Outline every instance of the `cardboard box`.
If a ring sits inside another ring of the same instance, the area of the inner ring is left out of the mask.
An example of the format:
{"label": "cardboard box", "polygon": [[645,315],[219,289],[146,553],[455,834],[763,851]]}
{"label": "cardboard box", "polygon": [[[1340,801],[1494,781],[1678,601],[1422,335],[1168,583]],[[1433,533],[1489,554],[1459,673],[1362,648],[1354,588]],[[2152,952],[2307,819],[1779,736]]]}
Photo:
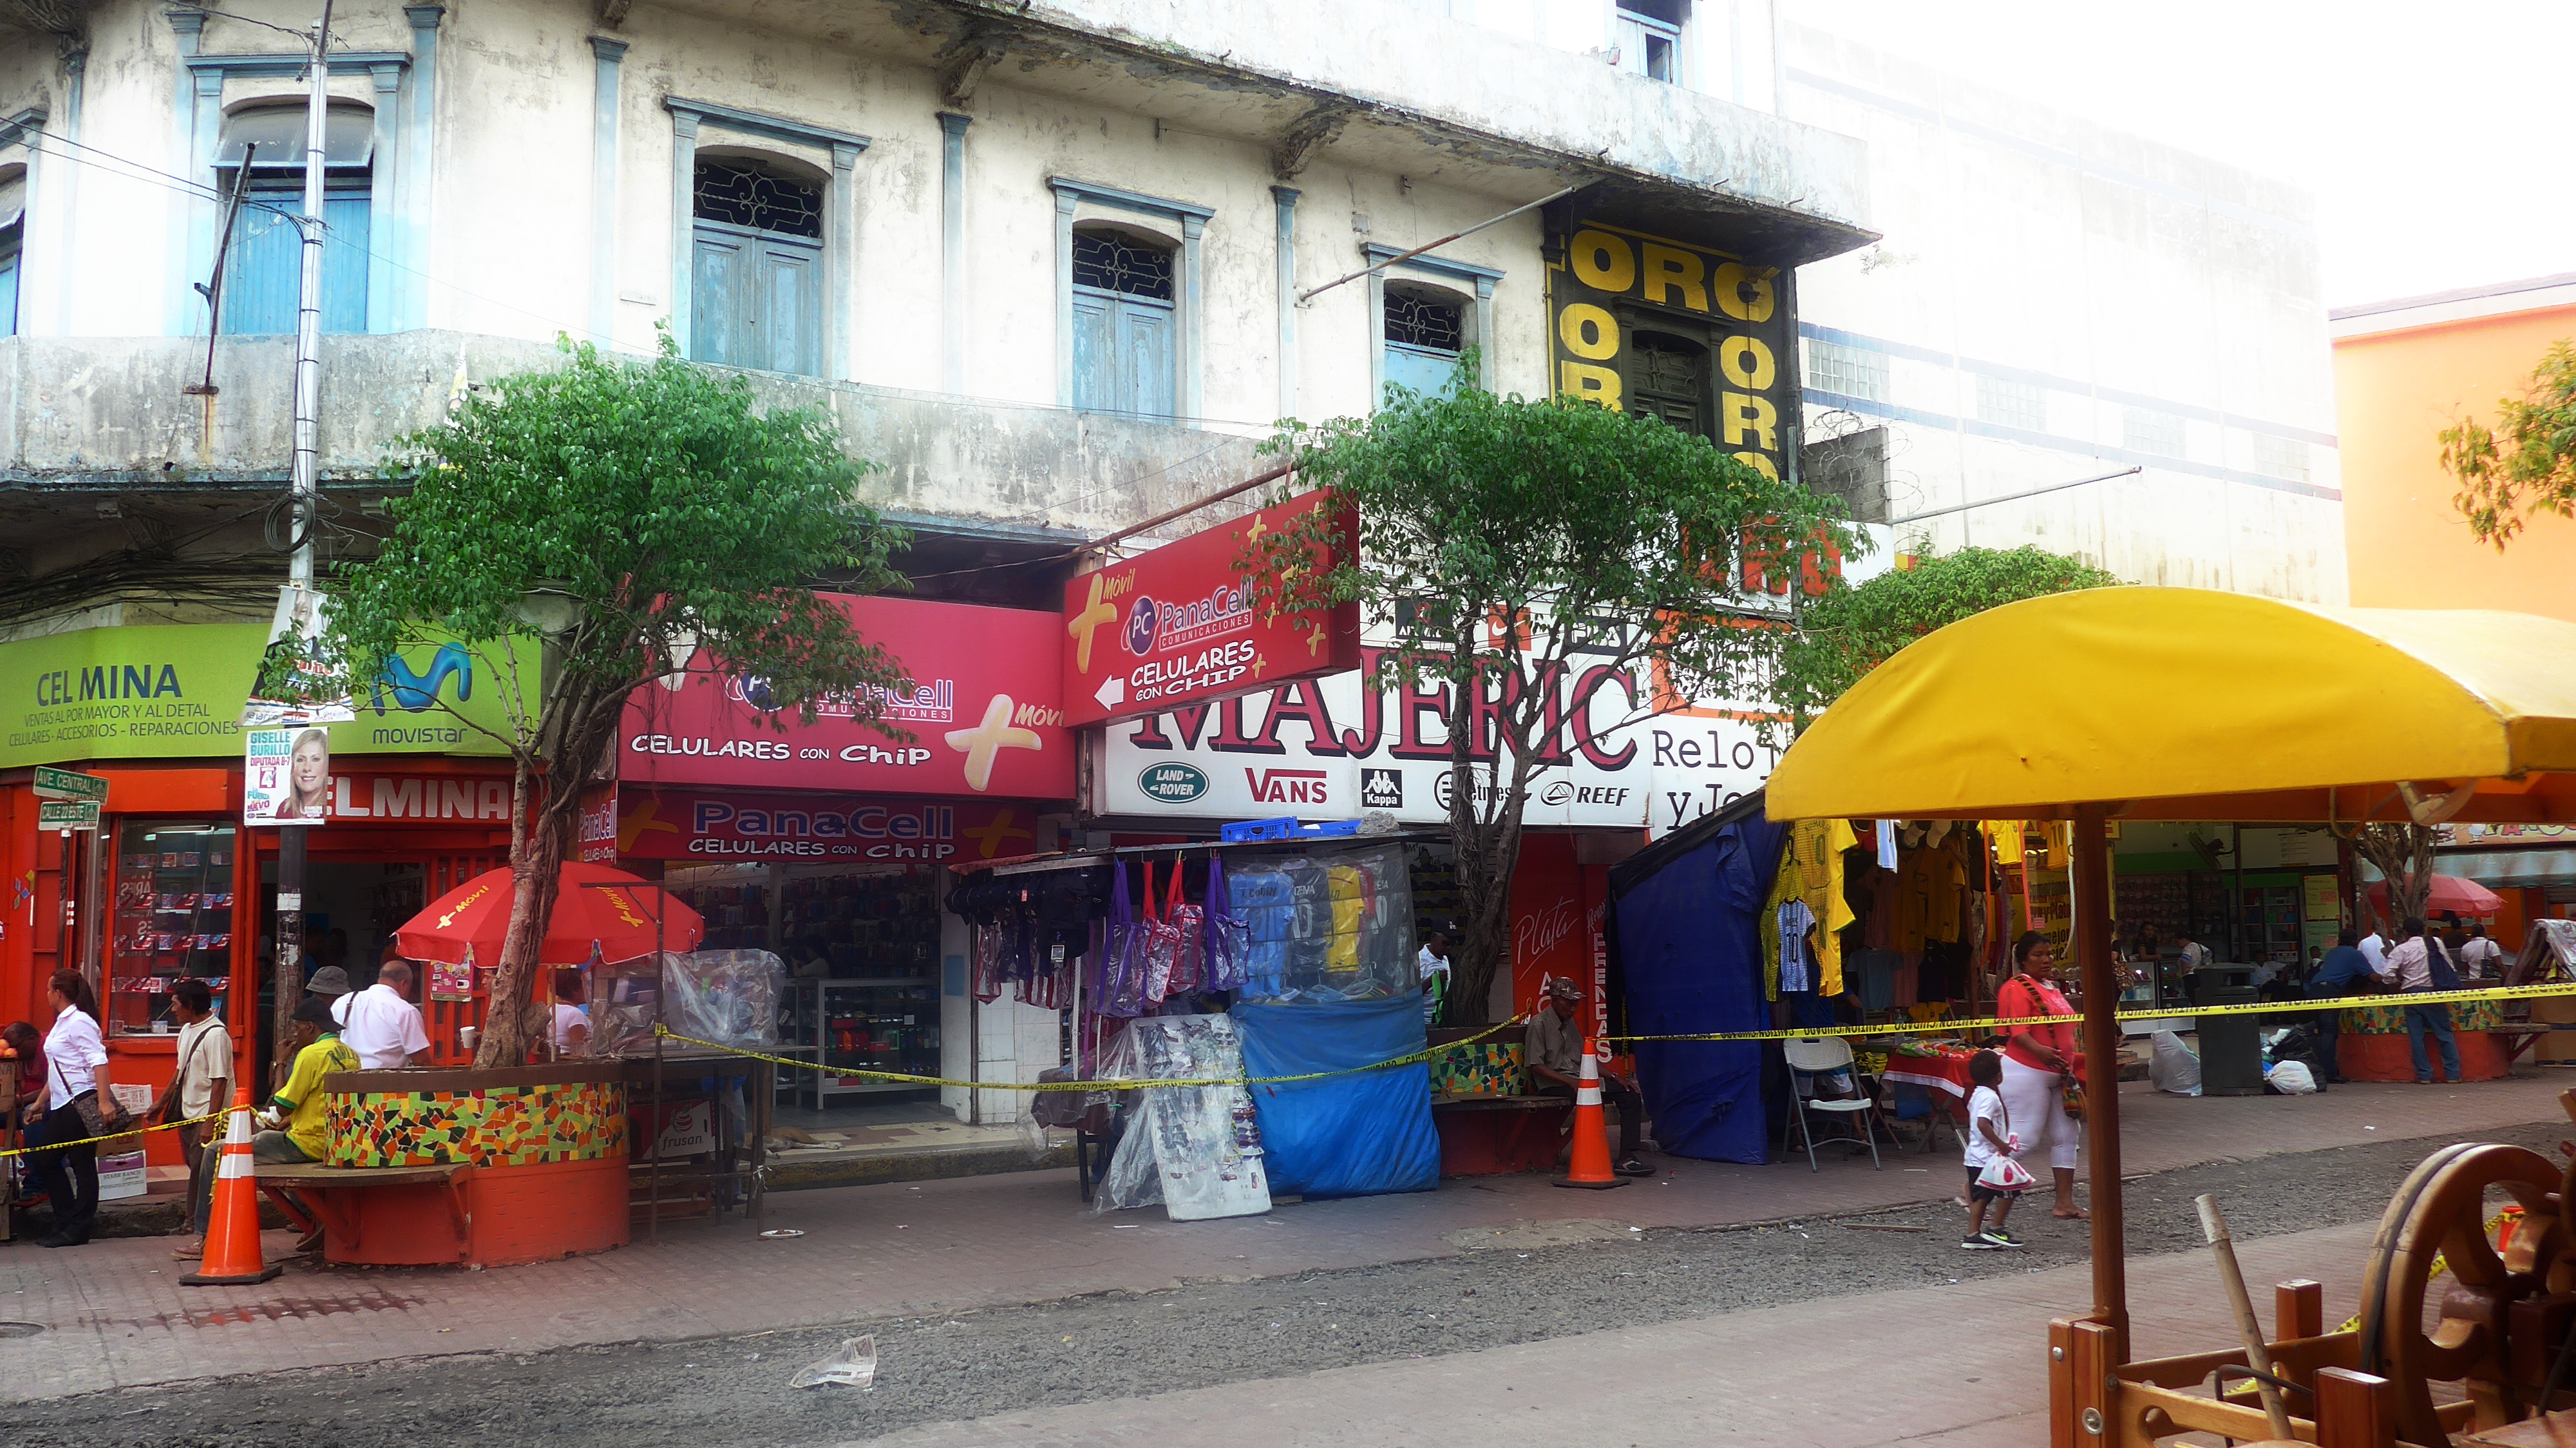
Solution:
{"label": "cardboard box", "polygon": [[102,1202],[143,1197],[148,1191],[148,1171],[145,1152],[139,1150],[112,1156],[98,1157],[99,1198]]}

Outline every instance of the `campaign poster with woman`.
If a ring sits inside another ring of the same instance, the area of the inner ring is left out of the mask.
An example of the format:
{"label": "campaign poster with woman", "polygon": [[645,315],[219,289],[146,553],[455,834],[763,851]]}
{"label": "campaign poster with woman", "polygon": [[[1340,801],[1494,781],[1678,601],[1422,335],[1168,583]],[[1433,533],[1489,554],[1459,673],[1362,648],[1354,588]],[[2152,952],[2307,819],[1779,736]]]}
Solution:
{"label": "campaign poster with woman", "polygon": [[328,733],[321,727],[299,729],[247,730],[244,823],[253,826],[324,824],[329,817],[332,785]]}

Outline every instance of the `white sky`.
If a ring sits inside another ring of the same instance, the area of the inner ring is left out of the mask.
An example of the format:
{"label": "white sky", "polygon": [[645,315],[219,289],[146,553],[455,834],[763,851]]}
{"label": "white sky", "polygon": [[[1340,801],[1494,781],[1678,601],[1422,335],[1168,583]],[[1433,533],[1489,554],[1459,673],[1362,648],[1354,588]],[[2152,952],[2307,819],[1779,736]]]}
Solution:
{"label": "white sky", "polygon": [[2108,0],[1785,0],[1784,18],[1849,37],[2106,124],[2301,185],[2315,197],[2326,304],[2335,307],[2576,270],[2576,191],[2564,168],[2569,64],[2576,51],[2576,0],[2454,0],[2441,6],[2370,0],[2160,0],[2151,6]]}

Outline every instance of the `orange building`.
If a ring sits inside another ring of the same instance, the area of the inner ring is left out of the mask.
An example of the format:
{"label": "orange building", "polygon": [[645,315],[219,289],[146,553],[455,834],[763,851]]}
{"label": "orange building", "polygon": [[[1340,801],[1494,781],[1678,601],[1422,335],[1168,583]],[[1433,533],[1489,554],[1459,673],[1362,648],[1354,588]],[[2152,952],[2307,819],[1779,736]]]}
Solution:
{"label": "orange building", "polygon": [[[2457,487],[2440,465],[2438,433],[2463,416],[2494,423],[2498,397],[2521,395],[2536,364],[2555,342],[2576,337],[2576,273],[2331,311],[2350,602],[2365,607],[2506,609],[2576,620],[2576,519],[2531,518],[2503,552],[2474,541],[2452,502]],[[2504,898],[2489,930],[2507,950],[2520,949],[2530,918],[2576,915],[2576,827],[2489,824],[2448,830],[2438,869],[2482,882]],[[2543,1044],[2542,1060],[2576,1057],[2576,1048]]]}
{"label": "orange building", "polygon": [[2536,364],[2554,342],[2576,337],[2576,273],[2331,311],[2350,602],[2365,607],[2508,609],[2576,620],[2576,520],[2533,518],[2503,553],[2474,541],[2452,502],[2456,487],[2439,462],[2441,430],[2465,416],[2493,423],[2498,397],[2521,395]]}

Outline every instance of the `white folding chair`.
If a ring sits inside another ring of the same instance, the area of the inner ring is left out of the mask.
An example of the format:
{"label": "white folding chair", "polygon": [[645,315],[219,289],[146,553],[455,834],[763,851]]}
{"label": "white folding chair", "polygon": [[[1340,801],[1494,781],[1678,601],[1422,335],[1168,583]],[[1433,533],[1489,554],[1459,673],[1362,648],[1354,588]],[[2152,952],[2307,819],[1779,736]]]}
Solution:
{"label": "white folding chair", "polygon": [[[1881,1169],[1875,1135],[1884,1125],[1875,1100],[1860,1093],[1857,1067],[1849,1043],[1841,1038],[1794,1038],[1783,1042],[1784,1057],[1791,1075],[1792,1091],[1788,1109],[1814,1172],[1818,1170],[1810,1113],[1822,1113],[1847,1119],[1857,1118],[1858,1141],[1844,1138],[1848,1144],[1867,1144],[1875,1169]],[[1848,1097],[1820,1097],[1815,1093],[1819,1082],[1838,1073],[1851,1093]]]}

